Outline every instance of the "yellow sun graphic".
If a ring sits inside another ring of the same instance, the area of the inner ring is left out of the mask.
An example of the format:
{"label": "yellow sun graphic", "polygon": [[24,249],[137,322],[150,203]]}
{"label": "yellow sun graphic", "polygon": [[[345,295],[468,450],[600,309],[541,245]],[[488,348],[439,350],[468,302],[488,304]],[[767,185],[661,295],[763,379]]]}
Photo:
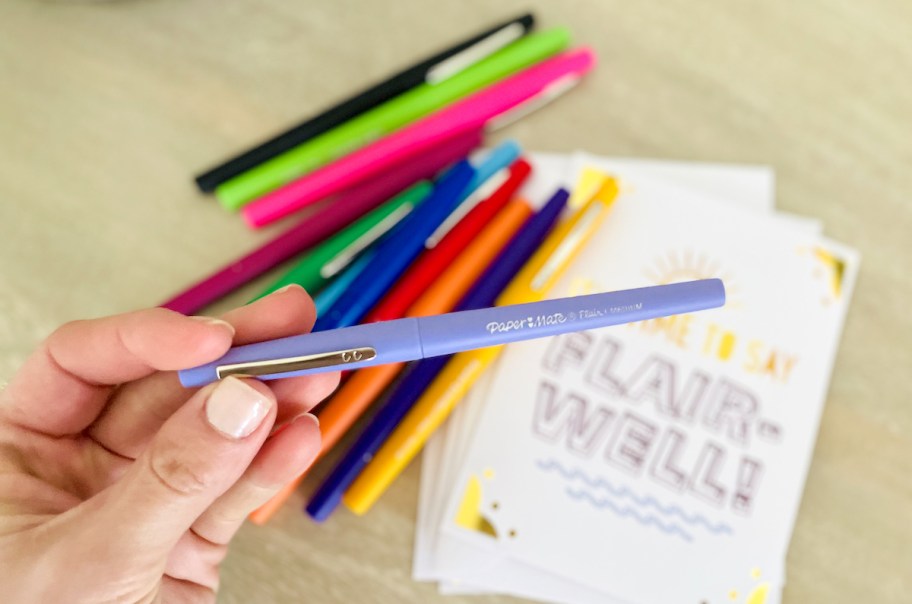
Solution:
{"label": "yellow sun graphic", "polygon": [[798,250],[799,254],[809,256],[812,260],[812,268],[811,275],[814,280],[821,283],[821,293],[820,304],[825,307],[838,302],[841,298],[844,285],[846,266],[846,260],[835,253],[821,246],[803,247]]}
{"label": "yellow sun graphic", "polygon": [[703,253],[691,249],[679,250],[667,250],[664,254],[655,257],[651,263],[644,271],[646,277],[656,284],[661,285],[699,279],[718,278],[724,282],[726,291],[726,308],[740,308],[744,305],[740,299],[740,288],[737,280],[731,272],[724,267],[723,263]]}

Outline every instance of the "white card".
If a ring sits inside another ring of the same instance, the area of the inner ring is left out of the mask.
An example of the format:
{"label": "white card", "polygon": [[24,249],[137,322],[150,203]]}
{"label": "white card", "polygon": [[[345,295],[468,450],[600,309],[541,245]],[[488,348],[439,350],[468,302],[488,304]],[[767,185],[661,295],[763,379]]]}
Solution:
{"label": "white card", "polygon": [[[531,569],[515,561],[498,556],[493,560],[477,551],[466,550],[465,544],[454,544],[443,535],[438,548],[440,570],[436,575],[461,582],[445,584],[441,590],[445,593],[473,593],[481,589],[546,600],[581,602],[606,602],[607,596],[538,569]],[[768,170],[760,168],[749,169],[737,168],[728,171],[715,167],[695,171],[690,180],[697,182],[704,181],[702,190],[719,190],[719,186],[713,187],[713,178],[729,187],[728,193],[737,200],[738,206],[753,211],[766,212],[773,195],[773,180]],[[603,170],[615,170],[622,167],[629,172],[633,168],[642,171],[648,162],[597,158],[584,154],[577,154],[574,159],[574,173],[579,173],[584,164],[594,164]],[[447,450],[446,459],[460,459],[475,420],[459,421],[461,415],[449,424],[461,427],[462,446],[457,451]],[[476,388],[463,404],[462,410],[474,417],[483,404],[483,393]],[[819,229],[819,222],[796,218],[794,222],[811,231]],[[665,169],[663,162],[654,162],[655,169],[648,174],[674,174],[674,169]],[[432,462],[426,469],[428,476],[437,466]],[[453,487],[447,483],[440,490],[448,493]],[[432,449],[431,456],[438,452]],[[465,582],[471,578],[471,584]]]}
{"label": "white card", "polygon": [[[620,200],[599,241],[588,248],[555,290],[554,296],[622,288],[720,274],[729,285],[729,304],[722,310],[690,315],[649,334],[642,325],[602,330],[611,335],[585,334],[510,346],[497,375],[443,523],[445,533],[481,548],[545,569],[604,592],[635,601],[716,601],[766,585],[775,593],[782,581],[782,561],[799,499],[843,317],[858,261],[851,251],[820,242],[774,220],[745,214],[640,176],[631,180],[631,168],[623,176],[629,194]],[[481,491],[480,509],[496,538],[463,529],[452,520],[465,515],[466,489]],[[678,569],[676,577],[655,582],[650,572],[657,563]],[[540,380],[519,379],[530,367],[543,368]],[[505,447],[504,426],[518,426]],[[712,578],[699,573],[709,565],[715,569]],[[565,359],[577,354],[577,366]]]}
{"label": "white card", "polygon": [[[536,180],[543,181],[542,174],[548,175],[555,174],[554,180],[567,180],[563,173],[568,163],[574,164],[572,182],[576,182],[576,174],[585,162],[603,169],[621,166],[635,166],[641,169],[652,170],[653,175],[680,179],[705,191],[716,191],[736,200],[742,208],[758,211],[766,211],[772,208],[774,195],[774,181],[770,170],[764,167],[707,165],[660,161],[600,158],[584,154],[576,154],[572,159],[568,156],[535,152],[531,157],[535,170]],[[473,402],[478,399],[479,387],[477,386],[462,405],[454,411],[454,416],[428,444],[423,462],[413,574],[417,580],[429,580],[435,578],[433,558],[434,534],[439,523],[442,500],[431,501],[431,493],[442,495],[452,488],[452,480],[442,479],[448,474],[444,465],[447,460],[460,459],[461,455],[448,450],[439,463],[434,460],[442,447],[448,432],[452,432],[454,426],[473,425],[459,420],[466,411],[481,408]],[[526,196],[542,198],[547,194],[543,186],[532,186],[537,194]]]}
{"label": "white card", "polygon": [[[476,415],[479,409],[481,382],[455,412],[454,416],[428,444],[423,458],[418,525],[416,536],[414,575],[416,579],[441,578],[441,573],[452,578],[459,576],[459,564],[447,566],[446,554],[442,564],[436,564],[433,548],[434,528],[440,515],[439,506],[441,495],[452,490],[452,480],[447,478],[444,460],[460,459],[461,455],[452,450],[450,437],[468,436],[474,421],[462,419],[469,415]],[[602,168],[623,166],[649,170],[654,174],[684,182],[707,192],[718,192],[735,199],[740,206],[755,211],[771,210],[774,193],[774,185],[771,170],[761,167],[706,166],[701,164],[680,164],[672,162],[605,159],[579,154],[573,162],[588,161]],[[550,590],[543,584],[541,571],[527,571],[527,567],[511,560],[506,560],[496,565],[502,571],[493,573],[492,581],[486,585],[487,589],[548,599],[547,591],[554,591],[564,598],[574,585],[558,578],[547,577]],[[577,586],[574,601],[588,601],[594,598],[583,597],[585,590]],[[470,592],[474,589],[464,583],[449,591]],[[535,154],[535,158],[542,157],[553,158],[550,154]],[[452,435],[459,427],[462,435]],[[604,601],[604,597],[600,595],[595,600]],[[477,573],[474,579],[482,579]],[[509,575],[517,575],[515,581]],[[603,162],[611,162],[606,167]]]}

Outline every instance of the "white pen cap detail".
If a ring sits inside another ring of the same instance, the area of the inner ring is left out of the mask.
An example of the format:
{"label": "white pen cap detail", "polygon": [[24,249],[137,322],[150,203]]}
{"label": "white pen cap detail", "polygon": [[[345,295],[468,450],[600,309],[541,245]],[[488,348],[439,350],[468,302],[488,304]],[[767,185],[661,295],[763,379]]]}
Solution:
{"label": "white pen cap detail", "polygon": [[520,23],[512,23],[483,39],[471,46],[436,65],[427,72],[425,79],[427,83],[432,85],[437,84],[451,77],[468,68],[522,37],[525,33],[525,27]]}

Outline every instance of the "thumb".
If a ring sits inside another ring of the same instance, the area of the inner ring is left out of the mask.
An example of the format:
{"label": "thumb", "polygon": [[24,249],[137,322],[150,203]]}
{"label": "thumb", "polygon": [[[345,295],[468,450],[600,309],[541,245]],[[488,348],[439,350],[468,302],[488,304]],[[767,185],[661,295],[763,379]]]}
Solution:
{"label": "thumb", "polygon": [[111,554],[111,535],[129,550],[120,553],[132,559],[139,557],[148,562],[163,560],[181,537],[212,503],[241,477],[269,434],[276,417],[276,402],[272,391],[260,382],[230,377],[199,391],[166,422],[143,453],[118,482],[102,493],[98,518],[103,521],[107,536],[105,549]]}

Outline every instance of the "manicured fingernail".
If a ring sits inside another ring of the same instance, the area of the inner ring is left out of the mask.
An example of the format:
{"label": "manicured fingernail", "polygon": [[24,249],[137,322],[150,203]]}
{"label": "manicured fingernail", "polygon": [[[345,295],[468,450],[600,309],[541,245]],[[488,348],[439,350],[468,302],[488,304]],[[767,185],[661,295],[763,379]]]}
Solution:
{"label": "manicured fingernail", "polygon": [[296,417],[294,421],[296,422],[299,420],[307,420],[312,421],[319,428],[320,424],[319,418],[315,415],[310,413],[302,413]]}
{"label": "manicured fingernail", "polygon": [[256,430],[268,413],[273,403],[270,398],[264,395],[241,380],[233,377],[229,377],[220,381],[209,397],[205,409],[207,419],[210,425],[220,432],[234,439],[240,439],[249,435]]}
{"label": "manicured fingernail", "polygon": [[271,295],[281,294],[288,291],[292,289],[303,289],[303,287],[296,283],[291,283],[280,288],[274,291]]}
{"label": "manicured fingernail", "polygon": [[235,334],[235,330],[234,326],[227,322],[223,320],[215,318],[203,316],[193,316],[189,318],[208,324],[215,325],[228,329],[233,336]]}
{"label": "manicured fingernail", "polygon": [[322,434],[319,425],[319,419],[314,415],[307,412],[296,417],[293,423],[301,429],[306,429],[307,433],[302,435],[299,445],[302,448],[300,453],[308,453],[301,458],[301,464],[298,468],[298,472],[304,472],[310,467],[319,455],[322,447]]}

